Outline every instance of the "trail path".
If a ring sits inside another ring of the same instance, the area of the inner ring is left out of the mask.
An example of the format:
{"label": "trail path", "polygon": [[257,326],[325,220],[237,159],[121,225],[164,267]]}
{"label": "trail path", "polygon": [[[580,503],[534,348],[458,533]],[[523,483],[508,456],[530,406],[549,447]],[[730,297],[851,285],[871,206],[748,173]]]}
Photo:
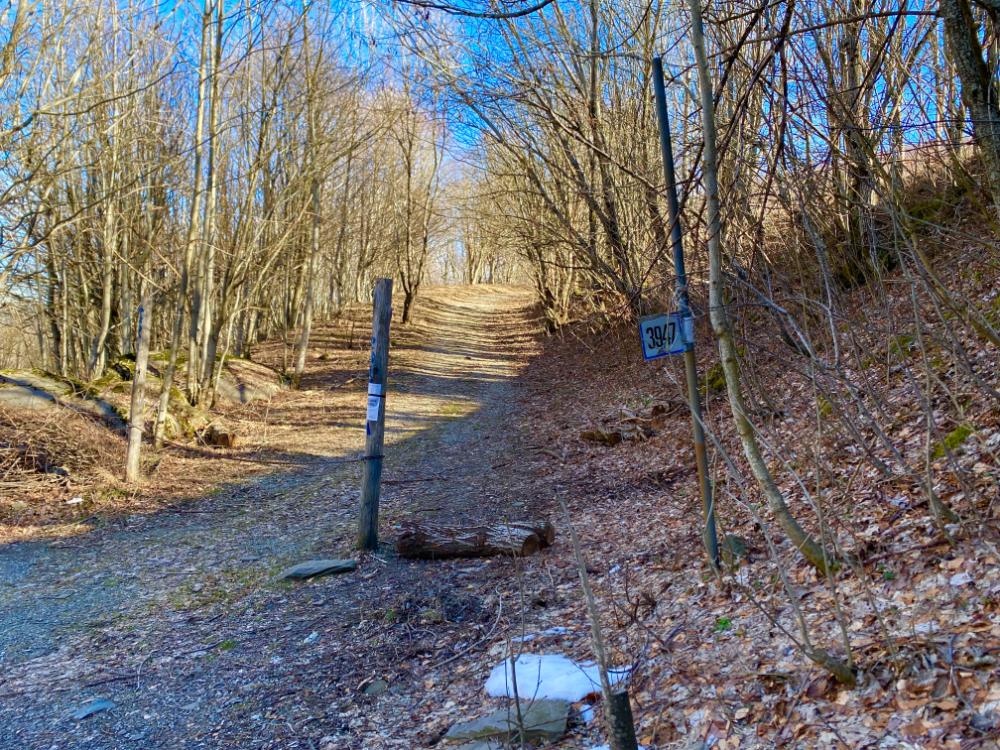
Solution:
{"label": "trail path", "polygon": [[[323,373],[308,373],[304,385],[315,397],[297,402],[301,391],[274,402],[272,420],[275,435],[315,436],[293,470],[234,485],[166,512],[125,518],[73,539],[6,545],[0,552],[0,748],[39,748],[373,748],[377,736],[387,746],[412,747],[408,738],[393,746],[392,710],[366,711],[357,706],[386,692],[402,706],[419,706],[420,683],[380,682],[398,660],[491,620],[493,613],[461,584],[463,574],[473,576],[484,563],[471,563],[451,577],[432,564],[401,562],[388,554],[363,558],[355,574],[293,585],[273,580],[285,565],[310,558],[350,556],[354,530],[360,464],[350,461],[362,447],[363,376],[353,387],[335,390]],[[427,295],[411,332],[393,331],[382,530],[389,539],[393,523],[412,516],[474,519],[529,514],[529,497],[509,498],[504,480],[518,448],[510,410],[515,377],[534,344],[528,294],[514,289],[446,289]],[[79,721],[73,713],[95,699],[109,699],[115,707]],[[415,625],[391,637],[384,631],[401,620]],[[422,632],[417,623],[443,623]]]}

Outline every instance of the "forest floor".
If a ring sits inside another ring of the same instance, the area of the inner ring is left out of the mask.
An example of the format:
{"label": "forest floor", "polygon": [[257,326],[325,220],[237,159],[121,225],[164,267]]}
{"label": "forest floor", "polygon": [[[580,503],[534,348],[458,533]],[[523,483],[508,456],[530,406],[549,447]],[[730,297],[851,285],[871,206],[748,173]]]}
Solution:
{"label": "forest floor", "polygon": [[[393,328],[382,527],[386,542],[407,518],[466,521],[551,517],[557,529],[556,544],[531,558],[420,562],[398,560],[389,549],[360,557],[356,572],[294,585],[273,580],[282,567],[307,558],[351,556],[359,478],[368,329],[364,321],[318,330],[302,389],[231,413],[248,452],[220,457],[186,457],[206,485],[213,465],[224,485],[186,500],[144,498],[132,514],[85,519],[73,533],[0,547],[0,748],[308,748],[312,750],[381,750],[438,746],[448,726],[499,706],[484,693],[484,679],[511,650],[590,657],[589,634],[567,522],[579,532],[614,663],[632,666],[630,685],[640,740],[650,750],[717,748],[992,748],[1000,734],[1000,576],[993,532],[943,540],[910,487],[864,481],[844,480],[844,506],[872,519],[862,543],[875,552],[863,571],[841,573],[833,590],[779,542],[776,559],[763,554],[759,532],[747,515],[728,510],[722,520],[751,541],[748,562],[719,581],[708,573],[699,543],[697,486],[677,363],[642,364],[632,328],[590,335],[578,328],[544,339],[526,290],[482,287],[432,290],[421,299],[412,326]],[[839,686],[793,646],[796,611],[803,612],[817,644],[836,651],[840,608],[863,678],[854,690]],[[581,750],[601,744],[601,728],[577,703],[568,736],[554,748]],[[732,452],[724,402],[709,392],[705,413]],[[996,482],[991,459],[969,448],[961,457],[984,483]],[[995,409],[976,415],[987,443],[1000,433]],[[98,698],[115,706],[78,721],[72,713]],[[997,506],[968,510],[994,530]],[[623,435],[616,445],[582,439],[587,432]],[[280,342],[259,352],[274,365],[283,355]],[[262,476],[230,480],[243,465]],[[778,584],[780,566],[796,599]],[[783,359],[768,355],[776,377]],[[636,425],[655,426],[637,437]]]}

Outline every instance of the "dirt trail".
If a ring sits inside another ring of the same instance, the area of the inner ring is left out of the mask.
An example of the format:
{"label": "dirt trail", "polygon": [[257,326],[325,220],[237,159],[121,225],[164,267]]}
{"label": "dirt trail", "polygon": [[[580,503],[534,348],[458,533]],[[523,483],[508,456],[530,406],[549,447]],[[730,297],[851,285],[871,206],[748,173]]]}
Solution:
{"label": "dirt trail", "polygon": [[[369,747],[373,731],[392,738],[391,725],[377,730],[356,721],[344,702],[374,675],[381,660],[398,658],[401,643],[388,653],[379,647],[383,623],[420,612],[462,628],[491,617],[480,601],[424,565],[402,563],[387,555],[364,559],[356,574],[294,586],[272,580],[281,567],[304,558],[350,556],[360,464],[350,461],[362,446],[363,377],[351,388],[328,388],[345,373],[318,366],[304,379],[305,392],[292,393],[271,405],[268,430],[277,449],[297,453],[295,470],[225,487],[214,495],[162,513],[128,517],[73,539],[7,545],[0,549],[0,748],[334,748]],[[423,301],[411,332],[393,331],[382,530],[411,515],[459,517],[518,516],[529,511],[525,497],[511,505],[492,471],[509,463],[515,450],[507,425],[513,380],[534,345],[528,294],[517,289],[457,289],[434,291]],[[73,711],[100,697],[112,701],[115,707],[82,720],[72,719]]]}

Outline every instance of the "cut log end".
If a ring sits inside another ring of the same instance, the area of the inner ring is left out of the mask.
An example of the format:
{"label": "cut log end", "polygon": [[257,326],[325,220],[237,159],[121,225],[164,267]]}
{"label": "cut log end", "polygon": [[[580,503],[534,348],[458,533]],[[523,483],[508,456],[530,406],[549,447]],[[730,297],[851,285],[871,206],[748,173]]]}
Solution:
{"label": "cut log end", "polygon": [[554,527],[547,520],[538,522],[517,522],[469,527],[459,527],[425,524],[408,524],[401,532],[396,541],[396,551],[402,557],[412,559],[433,559],[485,557],[502,555],[523,557],[531,555],[552,544],[555,537]]}

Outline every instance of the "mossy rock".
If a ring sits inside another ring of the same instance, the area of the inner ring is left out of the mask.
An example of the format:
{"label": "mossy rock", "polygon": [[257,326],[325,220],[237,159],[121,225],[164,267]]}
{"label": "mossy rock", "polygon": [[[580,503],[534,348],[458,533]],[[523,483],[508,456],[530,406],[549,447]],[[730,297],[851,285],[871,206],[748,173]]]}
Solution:
{"label": "mossy rock", "polygon": [[953,214],[956,207],[953,195],[933,193],[920,196],[905,208],[911,217],[921,223],[941,223],[944,218]]}
{"label": "mossy rock", "polygon": [[935,447],[932,453],[932,458],[935,459],[943,458],[946,454],[955,452],[975,431],[974,427],[967,423],[963,423],[947,434]]}
{"label": "mossy rock", "polygon": [[724,564],[728,567],[732,568],[737,567],[749,558],[749,544],[747,540],[740,536],[732,534],[727,534],[721,541],[720,546],[720,555]]}
{"label": "mossy rock", "polygon": [[218,396],[227,401],[247,404],[253,401],[270,399],[285,387],[287,381],[277,372],[261,364],[247,360],[227,358],[218,382]]}
{"label": "mossy rock", "polygon": [[726,380],[721,362],[717,362],[711,367],[707,371],[699,387],[703,397],[725,391],[726,387]]}
{"label": "mossy rock", "polygon": [[909,334],[902,334],[893,338],[889,347],[889,355],[896,359],[908,359],[915,350],[915,346],[916,340],[914,336]]}
{"label": "mossy rock", "polygon": [[[150,361],[164,367],[169,363],[169,351],[160,351],[158,352],[151,352],[149,356]],[[181,369],[187,364],[187,354],[179,350],[176,359],[176,368]]]}
{"label": "mossy rock", "polygon": [[54,409],[65,408],[100,420],[113,429],[123,431],[127,420],[119,407],[101,398],[97,390],[84,383],[41,370],[14,371],[3,376],[0,386],[0,398],[14,408],[36,409]]}
{"label": "mossy rock", "polygon": [[825,420],[830,418],[834,412],[834,408],[832,402],[823,396],[821,395],[817,397],[817,409],[820,418]]}
{"label": "mossy rock", "polygon": [[171,394],[168,404],[168,419],[165,425],[166,435],[171,436],[192,438],[210,424],[211,420],[208,414],[200,408],[190,405],[187,400],[176,387],[171,387]]}
{"label": "mossy rock", "polygon": [[127,355],[119,358],[110,364],[110,369],[120,377],[123,381],[132,381],[135,376],[136,363],[134,355]]}
{"label": "mossy rock", "polygon": [[[708,395],[725,392],[726,388],[726,379],[724,369],[721,361],[717,361],[706,372],[699,386],[701,394],[704,397]],[[743,345],[736,348],[738,360],[744,360],[747,355],[747,350]]]}
{"label": "mossy rock", "polygon": [[988,307],[984,314],[984,318],[992,327],[996,328],[1000,327],[1000,294],[995,299],[990,302]]}

